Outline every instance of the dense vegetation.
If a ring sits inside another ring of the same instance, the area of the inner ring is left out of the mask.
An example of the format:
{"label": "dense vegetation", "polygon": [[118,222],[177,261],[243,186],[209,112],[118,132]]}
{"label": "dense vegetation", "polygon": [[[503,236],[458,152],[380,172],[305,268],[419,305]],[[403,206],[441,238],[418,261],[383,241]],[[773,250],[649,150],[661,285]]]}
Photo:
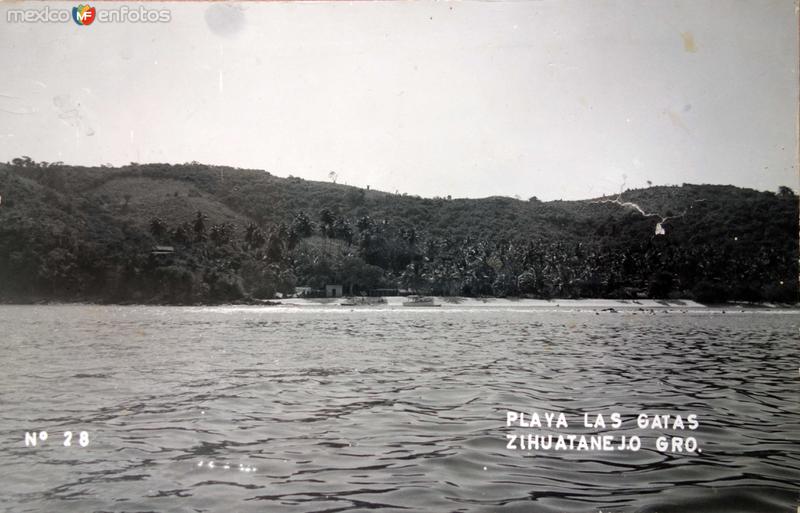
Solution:
{"label": "dense vegetation", "polygon": [[625,191],[620,198],[671,219],[663,223],[665,234],[656,235],[657,217],[645,217],[634,209],[599,200],[546,202],[496,197],[481,199],[421,198],[295,178],[277,178],[264,171],[190,164],[179,165],[155,164],[89,168],[35,162],[24,157],[0,166],[0,300],[21,302],[45,300],[162,303],[227,302],[293,293],[296,286],[322,287],[327,283],[340,283],[352,294],[379,288],[408,289],[430,294],[551,297],[694,298],[708,303],[729,300],[796,302],[798,291],[798,198],[785,186],[776,193],[713,185],[685,185]]}

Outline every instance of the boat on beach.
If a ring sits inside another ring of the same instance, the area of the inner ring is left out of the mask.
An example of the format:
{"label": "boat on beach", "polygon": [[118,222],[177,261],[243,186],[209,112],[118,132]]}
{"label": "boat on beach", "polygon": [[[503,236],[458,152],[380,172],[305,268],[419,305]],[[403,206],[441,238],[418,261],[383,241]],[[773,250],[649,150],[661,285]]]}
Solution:
{"label": "boat on beach", "polygon": [[409,296],[409,300],[402,303],[403,307],[440,307],[441,305],[434,302],[434,299],[431,297],[417,296]]}

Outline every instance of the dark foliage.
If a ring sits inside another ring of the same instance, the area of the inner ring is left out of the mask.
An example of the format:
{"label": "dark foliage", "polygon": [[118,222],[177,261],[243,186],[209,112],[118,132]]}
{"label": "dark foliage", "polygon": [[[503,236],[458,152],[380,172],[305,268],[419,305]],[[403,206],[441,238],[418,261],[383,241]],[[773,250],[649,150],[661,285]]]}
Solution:
{"label": "dark foliage", "polygon": [[296,285],[319,287],[338,282],[352,295],[378,288],[404,288],[432,294],[544,297],[693,298],[709,303],[728,300],[796,302],[798,291],[798,197],[784,186],[776,194],[727,186],[687,185],[626,191],[622,198],[672,218],[664,223],[665,235],[655,235],[657,219],[614,204],[595,201],[547,202],[496,197],[481,199],[422,198],[292,178],[277,178],[266,172],[190,164],[131,165],[118,168],[90,168],[40,163],[22,157],[0,167],[0,300],[24,302],[41,300],[176,303],[210,303],[274,297],[276,293],[292,293]]}

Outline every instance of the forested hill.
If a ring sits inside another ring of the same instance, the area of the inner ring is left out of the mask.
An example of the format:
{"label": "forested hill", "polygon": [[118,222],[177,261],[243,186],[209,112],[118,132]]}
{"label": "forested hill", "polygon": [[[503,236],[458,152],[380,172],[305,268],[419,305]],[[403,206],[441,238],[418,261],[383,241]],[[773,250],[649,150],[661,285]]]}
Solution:
{"label": "forested hill", "polygon": [[[688,185],[629,190],[619,197],[547,202],[496,197],[481,199],[421,198],[335,184],[272,176],[264,171],[192,164],[178,165],[156,164],[93,168],[40,163],[22,157],[0,167],[0,301],[84,301],[192,304],[275,297],[276,293],[293,293],[296,286],[320,287],[338,282],[354,294],[376,289],[408,289],[428,294],[550,297],[693,298],[708,302],[731,300],[796,302],[798,291],[798,199],[788,187],[772,193],[718,185]],[[626,201],[657,215],[644,216]]]}

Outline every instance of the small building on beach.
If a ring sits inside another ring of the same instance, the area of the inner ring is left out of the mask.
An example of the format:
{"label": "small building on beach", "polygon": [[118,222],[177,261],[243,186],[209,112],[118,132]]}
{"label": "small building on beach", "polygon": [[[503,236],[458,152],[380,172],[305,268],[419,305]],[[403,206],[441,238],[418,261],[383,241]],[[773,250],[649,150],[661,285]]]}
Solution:
{"label": "small building on beach", "polygon": [[152,247],[149,258],[158,265],[165,265],[171,263],[175,254],[175,250],[173,246],[166,246],[158,245]]}
{"label": "small building on beach", "polygon": [[151,254],[154,255],[170,255],[174,254],[175,250],[173,246],[156,245],[152,247]]}
{"label": "small building on beach", "polygon": [[325,289],[326,297],[342,297],[343,293],[343,286],[339,284],[326,284]]}

